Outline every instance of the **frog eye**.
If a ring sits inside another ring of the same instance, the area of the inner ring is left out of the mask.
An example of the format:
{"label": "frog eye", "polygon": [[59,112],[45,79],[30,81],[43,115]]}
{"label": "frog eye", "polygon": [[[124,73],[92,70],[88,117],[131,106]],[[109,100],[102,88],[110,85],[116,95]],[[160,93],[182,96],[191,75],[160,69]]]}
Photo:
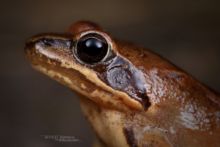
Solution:
{"label": "frog eye", "polygon": [[107,56],[109,51],[109,47],[107,42],[105,38],[98,34],[92,33],[90,34],[88,34],[81,37],[78,41],[75,48],[75,54],[78,59],[79,60],[84,63],[89,64],[93,64],[98,63],[104,60]]}

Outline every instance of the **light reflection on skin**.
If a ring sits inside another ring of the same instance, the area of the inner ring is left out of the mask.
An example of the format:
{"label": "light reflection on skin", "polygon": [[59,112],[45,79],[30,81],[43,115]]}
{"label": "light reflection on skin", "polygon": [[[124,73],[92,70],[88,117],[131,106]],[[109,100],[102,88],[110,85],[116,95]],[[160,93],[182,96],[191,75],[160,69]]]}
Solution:
{"label": "light reflection on skin", "polygon": [[194,130],[203,130],[201,131],[209,130],[211,127],[211,121],[210,117],[213,115],[211,113],[207,113],[206,110],[206,108],[198,107],[195,103],[191,102],[191,103],[188,102],[183,109],[182,107],[181,109],[180,116],[181,124],[187,128]]}

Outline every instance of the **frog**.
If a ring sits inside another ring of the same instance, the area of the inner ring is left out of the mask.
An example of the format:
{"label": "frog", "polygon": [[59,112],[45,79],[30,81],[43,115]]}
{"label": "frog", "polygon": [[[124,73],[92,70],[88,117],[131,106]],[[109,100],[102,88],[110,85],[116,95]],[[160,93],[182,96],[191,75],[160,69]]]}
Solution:
{"label": "frog", "polygon": [[220,146],[220,97],[218,93],[200,82],[195,78],[166,59],[151,50],[127,41],[122,41],[111,36],[110,34],[97,24],[89,21],[79,21],[72,24],[65,33],[45,33],[36,35],[28,39],[25,45],[25,54],[32,67],[56,81],[69,88],[78,95],[82,111],[97,136],[97,140],[94,146],[105,147],[186,147],[204,146],[215,147]]}

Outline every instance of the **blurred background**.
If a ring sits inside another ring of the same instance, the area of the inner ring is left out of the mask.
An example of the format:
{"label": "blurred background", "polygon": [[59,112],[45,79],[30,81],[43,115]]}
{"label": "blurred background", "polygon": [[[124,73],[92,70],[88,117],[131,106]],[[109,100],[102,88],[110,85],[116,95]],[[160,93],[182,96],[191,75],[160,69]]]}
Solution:
{"label": "blurred background", "polygon": [[[103,0],[79,0],[81,1],[69,0],[58,1],[52,0],[37,0],[39,1],[19,0],[15,1],[9,0],[1,0],[0,9],[0,41],[1,45],[0,62],[0,147],[7,147],[73,147],[91,146],[93,141],[94,135],[80,110],[78,98],[73,92],[45,76],[33,70],[25,58],[23,48],[26,39],[32,35],[44,32],[64,32],[70,24],[78,20],[90,20],[99,23],[115,37],[122,39],[131,41],[151,49],[165,57],[194,76],[201,81],[217,91],[220,91],[220,14],[219,0],[186,0],[182,1],[168,0],[159,0],[155,1],[151,0],[113,0],[109,1]],[[56,135],[73,136],[80,140],[76,142],[62,142],[46,139],[43,135]]]}

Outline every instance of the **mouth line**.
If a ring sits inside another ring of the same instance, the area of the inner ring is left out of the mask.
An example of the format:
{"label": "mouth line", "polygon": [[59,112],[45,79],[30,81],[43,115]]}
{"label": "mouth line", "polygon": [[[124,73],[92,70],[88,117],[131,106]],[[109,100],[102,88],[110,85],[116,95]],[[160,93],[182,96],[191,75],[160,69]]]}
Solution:
{"label": "mouth line", "polygon": [[[78,83],[76,83],[74,84],[74,80],[76,82],[76,78],[73,77],[80,77],[84,76],[77,71],[73,69],[66,68],[61,66],[62,63],[54,59],[50,59],[46,57],[46,56],[42,54],[39,54],[35,55],[35,54],[31,56],[33,57],[28,57],[34,69],[41,72],[51,78],[69,87],[73,87],[71,86],[76,84]],[[63,79],[64,80],[59,80],[59,79]]]}

